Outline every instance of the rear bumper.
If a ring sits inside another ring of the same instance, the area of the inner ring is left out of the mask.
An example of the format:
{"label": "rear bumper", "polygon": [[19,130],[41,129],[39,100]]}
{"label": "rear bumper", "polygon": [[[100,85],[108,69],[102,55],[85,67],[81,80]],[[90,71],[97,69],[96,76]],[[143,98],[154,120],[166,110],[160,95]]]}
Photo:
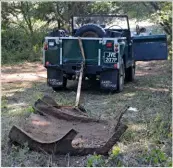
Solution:
{"label": "rear bumper", "polygon": [[[99,75],[102,70],[102,66],[94,65],[86,65],[84,71],[85,74],[94,74],[92,75],[96,74],[94,75]],[[79,71],[81,67],[79,63],[79,65],[75,64],[67,64],[62,66],[64,67],[62,68],[65,73],[70,74],[75,74],[77,70],[78,71]]]}
{"label": "rear bumper", "polygon": [[[104,65],[100,66],[96,65],[86,65],[84,71],[85,74],[88,75],[86,74],[93,75],[100,75],[101,72],[109,70],[113,70],[117,69],[116,67],[115,69],[113,65],[109,65],[105,66]],[[60,66],[58,65],[50,65],[45,68],[47,68],[56,69],[62,71],[64,72],[62,73],[69,74],[76,74],[76,71],[79,71],[81,67],[80,64],[65,64]]]}

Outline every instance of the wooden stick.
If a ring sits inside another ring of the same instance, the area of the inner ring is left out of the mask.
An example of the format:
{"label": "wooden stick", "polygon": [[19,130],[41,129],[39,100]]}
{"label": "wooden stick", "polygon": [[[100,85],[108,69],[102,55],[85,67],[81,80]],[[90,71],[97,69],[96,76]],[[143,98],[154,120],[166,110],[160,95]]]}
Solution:
{"label": "wooden stick", "polygon": [[85,56],[83,47],[82,42],[80,37],[78,37],[79,44],[81,51],[83,59],[83,64],[85,64]]}
{"label": "wooden stick", "polygon": [[85,61],[85,57],[83,47],[82,42],[80,37],[78,37],[79,44],[83,59],[82,63],[81,64],[80,74],[79,79],[77,91],[76,100],[75,107],[78,107],[80,99],[81,89],[82,82],[83,72]]}

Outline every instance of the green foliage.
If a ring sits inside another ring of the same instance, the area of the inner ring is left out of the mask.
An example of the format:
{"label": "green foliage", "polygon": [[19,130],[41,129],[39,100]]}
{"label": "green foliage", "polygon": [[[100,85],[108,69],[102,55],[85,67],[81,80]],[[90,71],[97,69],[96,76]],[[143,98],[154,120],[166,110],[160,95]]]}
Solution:
{"label": "green foliage", "polygon": [[113,10],[115,10],[115,4],[114,6],[112,2],[94,2],[88,7],[90,7],[91,13],[100,14],[109,14],[113,13]]}
{"label": "green foliage", "polygon": [[145,151],[147,152],[143,154],[141,158],[142,159],[142,163],[145,164],[149,163],[151,167],[152,166],[169,166],[169,168],[172,164],[171,165],[170,160],[166,154],[159,149],[153,149],[149,151]]}
{"label": "green foliage", "polygon": [[153,13],[152,7],[149,4],[149,3],[139,2],[115,2],[118,8],[118,13],[122,14],[126,14],[130,17],[128,18],[134,18],[138,20],[141,20],[148,19],[149,16],[150,18],[151,13]]}
{"label": "green foliage", "polygon": [[110,154],[114,157],[117,157],[118,156],[120,152],[120,148],[118,146],[114,146],[112,150],[112,154]]}
{"label": "green foliage", "polygon": [[112,167],[112,166],[121,167],[123,166],[123,164],[122,160],[123,156],[122,156],[120,148],[118,146],[114,146],[112,150],[111,151],[111,152],[107,160],[106,161],[106,165]]}
{"label": "green foliage", "polygon": [[11,156],[13,156],[14,159],[12,161],[13,164],[16,164],[22,166],[20,167],[25,167],[25,163],[22,161],[27,160],[27,155],[29,151],[29,148],[27,143],[26,142],[22,148],[19,146],[12,145],[12,148],[10,152]]}
{"label": "green foliage", "polygon": [[26,108],[26,111],[30,113],[34,113],[34,108],[31,106],[30,106]]}
{"label": "green foliage", "polygon": [[100,167],[104,166],[104,161],[101,155],[97,155],[95,154],[91,156],[89,156],[89,158],[87,160],[87,167]]}
{"label": "green foliage", "polygon": [[42,57],[41,52],[42,43],[41,42],[45,35],[45,33],[41,31],[34,32],[32,36],[29,35],[24,32],[23,29],[22,29],[18,27],[12,27],[14,28],[10,28],[3,30],[2,31],[1,38],[2,36],[2,64],[19,62],[26,61],[38,61]]}
{"label": "green foliage", "polygon": [[122,159],[123,157],[121,153],[120,152],[120,148],[118,146],[114,146],[112,150],[110,152],[108,158],[104,158],[103,156],[94,154],[94,155],[89,156],[89,158],[87,160],[87,167],[104,167],[102,166],[106,167],[104,166],[109,167],[122,167],[123,165]]}
{"label": "green foliage", "polygon": [[[168,137],[170,134],[170,129],[171,123],[162,116],[158,114],[155,118],[148,126],[150,131],[149,130],[149,135],[153,140],[158,141],[162,141],[162,139],[166,138],[170,138]],[[168,116],[169,118],[169,114],[167,114]]]}
{"label": "green foliage", "polygon": [[43,97],[43,93],[41,92],[36,92],[33,96],[35,100],[41,99]]}
{"label": "green foliage", "polygon": [[7,103],[9,102],[5,99],[2,99],[1,104],[1,109],[7,108]]}
{"label": "green foliage", "polygon": [[134,141],[135,137],[136,137],[136,133],[132,130],[128,129],[122,136],[122,139],[128,142],[130,141]]}

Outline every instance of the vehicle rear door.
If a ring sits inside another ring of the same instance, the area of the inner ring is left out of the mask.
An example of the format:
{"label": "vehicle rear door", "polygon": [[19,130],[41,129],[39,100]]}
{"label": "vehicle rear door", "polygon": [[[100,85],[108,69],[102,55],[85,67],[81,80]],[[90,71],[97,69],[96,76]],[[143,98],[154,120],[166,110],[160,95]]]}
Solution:
{"label": "vehicle rear door", "polygon": [[168,55],[167,40],[166,35],[149,35],[145,36],[136,36],[132,37],[132,46],[133,54],[135,61],[143,61],[160,60],[167,60]]}

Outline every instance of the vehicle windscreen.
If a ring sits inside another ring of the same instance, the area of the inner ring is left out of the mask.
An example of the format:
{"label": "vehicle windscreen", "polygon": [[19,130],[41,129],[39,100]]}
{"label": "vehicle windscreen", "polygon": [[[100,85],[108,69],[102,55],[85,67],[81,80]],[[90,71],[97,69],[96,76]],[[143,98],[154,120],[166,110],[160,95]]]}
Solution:
{"label": "vehicle windscreen", "polygon": [[95,24],[99,25],[104,28],[107,29],[128,29],[128,26],[127,17],[120,16],[122,17],[116,16],[76,16],[74,17],[73,18],[73,29],[77,29],[86,24],[92,23]]}

